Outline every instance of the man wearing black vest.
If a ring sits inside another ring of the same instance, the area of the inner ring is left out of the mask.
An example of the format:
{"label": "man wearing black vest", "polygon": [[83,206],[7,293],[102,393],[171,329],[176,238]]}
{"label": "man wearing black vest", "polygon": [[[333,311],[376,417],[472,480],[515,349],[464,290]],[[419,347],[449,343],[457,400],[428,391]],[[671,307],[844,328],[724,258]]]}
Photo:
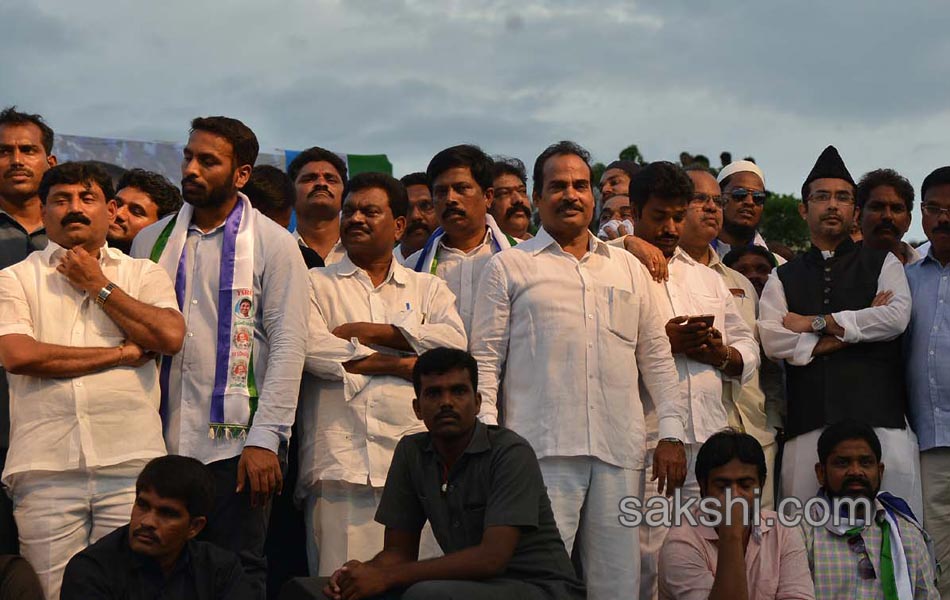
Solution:
{"label": "man wearing black vest", "polygon": [[848,233],[855,213],[855,183],[834,146],[825,148],[803,185],[800,212],[808,224],[812,243],[811,250],[773,271],[761,297],[759,329],[764,349],[769,358],[785,360],[788,409],[786,426],[787,442],[782,463],[781,488],[783,497],[811,498],[817,492],[813,469],[818,438],[826,425],[853,418],[874,427],[882,443],[887,468],[881,488],[906,498],[916,515],[922,509],[917,440],[904,418],[907,406],[900,338],[910,319],[911,298],[901,262],[891,253],[853,243]]}

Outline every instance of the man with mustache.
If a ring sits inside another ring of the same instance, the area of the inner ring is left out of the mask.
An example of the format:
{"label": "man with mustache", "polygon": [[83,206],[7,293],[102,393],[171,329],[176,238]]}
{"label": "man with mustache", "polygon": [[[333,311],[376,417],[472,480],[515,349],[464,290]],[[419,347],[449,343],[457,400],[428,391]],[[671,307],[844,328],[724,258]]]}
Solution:
{"label": "man with mustache", "polygon": [[[45,248],[48,239],[42,221],[41,202],[37,192],[43,174],[57,162],[53,152],[54,132],[39,115],[18,112],[14,106],[0,111],[0,269],[8,267],[26,258],[31,252]],[[10,500],[6,494],[0,493],[0,554],[17,554],[18,538]],[[2,470],[9,446],[9,389],[5,370],[0,367],[0,470]]]}
{"label": "man with mustache", "polygon": [[383,526],[373,521],[395,446],[403,435],[423,430],[408,401],[412,392],[411,373],[418,354],[438,346],[466,348],[467,338],[452,295],[444,281],[428,273],[416,273],[397,263],[391,250],[405,230],[408,199],[402,183],[383,173],[362,173],[349,180],[341,218],[341,241],[347,253],[340,262],[310,272],[311,293],[310,330],[300,405],[300,469],[296,497],[304,502],[311,576],[326,576],[350,559],[369,560],[383,544]]}
{"label": "man with mustache", "polygon": [[[886,472],[882,458],[882,444],[872,427],[858,421],[846,420],[831,425],[823,431],[817,442],[817,460],[814,470],[819,486],[819,496],[828,502],[811,505],[812,517],[819,522],[824,521],[823,511],[839,510],[839,522],[828,518],[824,525],[815,526],[802,521],[802,529],[817,600],[880,598],[887,600],[938,600],[941,596],[934,584],[935,572],[926,534],[905,501],[881,490],[882,477]],[[895,456],[883,448],[889,458]]]}
{"label": "man with mustache", "polygon": [[526,180],[526,170],[522,161],[516,158],[497,157],[494,162],[493,175],[493,185],[494,195],[490,210],[491,215],[504,233],[522,241],[532,237],[530,230],[532,214],[530,200],[527,193]]}
{"label": "man with mustache", "polygon": [[[638,597],[640,575],[638,530],[622,526],[616,516],[619,499],[630,496],[641,499],[644,487],[645,422],[638,384],[640,374],[653,401],[660,434],[653,465],[660,493],[680,486],[687,473],[683,442],[688,410],[679,391],[676,368],[645,268],[629,253],[599,240],[588,229],[595,208],[588,152],[573,142],[563,141],[548,147],[535,161],[533,180],[534,199],[543,225],[535,237],[493,257],[486,269],[477,300],[470,347],[478,363],[484,423],[495,423],[501,409],[505,425],[527,439],[536,451],[565,547],[579,555],[591,600]],[[742,370],[737,360],[730,360],[729,368]]]}
{"label": "man with mustache", "polygon": [[905,265],[914,263],[922,258],[914,248],[902,240],[910,226],[914,197],[914,191],[909,181],[894,170],[888,169],[877,169],[864,175],[857,186],[856,201],[858,212],[857,218],[863,237],[863,243],[873,248],[890,251]]}
{"label": "man with mustache", "polygon": [[417,271],[433,274],[445,280],[456,299],[456,305],[466,329],[470,335],[472,318],[482,272],[493,255],[516,244],[517,240],[502,231],[488,211],[494,199],[493,182],[494,161],[475,145],[458,145],[439,152],[431,160],[426,171],[440,225],[422,248],[407,259],[407,265]]}
{"label": "man with mustache", "polygon": [[171,282],[163,270],[147,260],[135,260],[106,245],[106,234],[116,211],[111,177],[99,167],[88,163],[67,163],[50,168],[44,175],[38,191],[49,245],[0,273],[0,360],[9,373],[12,414],[11,444],[2,478],[11,489],[22,552],[37,572],[48,599],[57,599],[64,567],[73,555],[126,521],[134,496],[135,478],[148,459],[165,454],[159,410],[159,374],[154,361],[155,354],[175,354],[180,348],[186,331]]}
{"label": "man with mustache", "polygon": [[[767,196],[764,180],[764,175],[760,167],[750,160],[739,160],[731,163],[722,169],[717,177],[725,203],[723,209],[723,226],[717,238],[713,242],[713,246],[722,258],[734,247],[755,245],[767,248],[766,243],[757,229],[761,221]],[[776,264],[781,264],[786,261],[775,254]]]}
{"label": "man with mustache", "polygon": [[301,245],[311,248],[322,258],[327,266],[340,261],[345,253],[340,240],[340,214],[342,198],[347,180],[347,165],[339,155],[323,148],[314,146],[298,154],[288,166],[288,174],[293,181],[296,189],[296,201],[294,207],[297,217],[297,225],[293,235]]}
{"label": "man with mustache", "polygon": [[[306,345],[309,294],[306,267],[292,235],[256,210],[240,190],[246,185],[259,151],[257,136],[242,122],[232,118],[217,116],[193,119],[181,166],[184,204],[180,210],[141,231],[133,243],[132,255],[155,259],[174,281],[188,331],[180,354],[162,359],[164,435],[170,452],[196,458],[209,466],[216,479],[215,504],[201,537],[238,553],[256,590],[264,591],[267,562],[263,552],[272,495],[282,492],[282,467],[295,414]],[[250,330],[251,347],[244,347],[235,333]]]}
{"label": "man with mustache", "polygon": [[174,598],[178,600],[250,600],[258,598],[244,573],[238,555],[196,538],[205,527],[214,502],[214,478],[209,469],[199,461],[186,457],[173,455],[152,459],[142,470],[135,483],[135,501],[132,507],[130,522],[107,535],[72,558],[66,568],[61,600],[150,600],[154,598]]}
{"label": "man with mustache", "polygon": [[[683,497],[699,497],[699,484],[694,475],[694,461],[700,447],[709,437],[730,423],[723,397],[723,386],[748,384],[756,374],[759,361],[759,350],[751,329],[740,314],[734,297],[720,276],[701,261],[709,262],[709,244],[716,230],[706,224],[711,218],[715,227],[722,201],[711,175],[706,179],[697,174],[700,187],[680,167],[669,162],[659,161],[648,165],[635,174],[629,183],[629,193],[636,215],[635,236],[660,248],[667,260],[669,277],[666,282],[648,284],[658,315],[666,325],[666,332],[677,367],[680,394],[687,404],[687,423],[682,440],[690,460],[683,489]],[[639,598],[657,598],[659,551],[669,529],[644,523],[640,528],[641,571]],[[656,422],[656,408],[663,399],[657,399],[647,390],[641,389],[646,417],[646,481],[657,479],[650,462],[662,438]],[[689,220],[694,222],[687,243],[692,255],[681,247],[681,236]],[[663,491],[650,489],[644,493],[645,502]],[[691,319],[700,315],[712,316],[712,322]]]}
{"label": "man with mustache", "polygon": [[400,181],[406,189],[409,203],[406,230],[400,242],[394,249],[394,256],[401,265],[412,267],[408,263],[408,258],[423,247],[430,236],[438,225],[437,219],[427,176],[422,172],[415,172],[402,177]]}
{"label": "man with mustache", "polygon": [[922,512],[917,439],[907,424],[905,377],[900,338],[911,317],[911,296],[902,264],[891,252],[853,243],[848,232],[855,212],[855,184],[836,148],[827,146],[804,181],[799,211],[811,233],[812,249],[772,272],[762,295],[758,325],[763,347],[769,359],[785,361],[787,412],[785,432],[787,436],[781,470],[781,495],[806,499],[814,496],[815,484],[807,465],[814,463],[815,444],[826,424],[853,418],[874,427],[888,457],[888,468],[883,481],[884,489],[902,491],[916,514]]}
{"label": "man with mustache", "polygon": [[[471,355],[461,349],[437,348],[420,355],[412,374],[415,395],[411,407],[428,430],[404,437],[397,445],[375,519],[386,527],[384,545],[371,561],[350,560],[333,574],[323,593],[334,600],[372,598],[376,600],[463,598],[467,600],[581,600],[586,597],[561,541],[535,454],[527,441],[508,429],[483,424],[477,418],[481,400],[478,390],[477,366]],[[421,531],[428,520],[446,554],[431,560],[417,560]]]}
{"label": "man with mustache", "polygon": [[936,558],[944,573],[937,583],[944,598],[950,598],[950,485],[950,420],[946,415],[950,414],[950,364],[950,337],[945,323],[947,306],[950,301],[948,282],[950,258],[950,167],[944,166],[935,170],[924,179],[921,188],[921,209],[923,229],[930,243],[930,250],[920,261],[905,267],[913,301],[910,325],[905,333],[905,365],[907,369],[910,422],[918,436],[923,497],[923,521],[928,532],[933,536]]}
{"label": "man with mustache", "polygon": [[131,169],[124,174],[117,184],[115,199],[117,210],[115,219],[109,228],[108,243],[126,254],[130,252],[133,239],[139,231],[180,208],[182,203],[181,192],[162,175],[141,169]]}

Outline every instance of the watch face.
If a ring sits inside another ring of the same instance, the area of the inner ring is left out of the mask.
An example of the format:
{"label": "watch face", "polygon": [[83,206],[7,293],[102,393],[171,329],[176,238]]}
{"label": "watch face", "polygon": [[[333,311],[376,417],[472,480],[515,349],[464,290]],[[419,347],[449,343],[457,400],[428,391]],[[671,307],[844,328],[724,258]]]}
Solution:
{"label": "watch face", "polygon": [[820,331],[826,328],[826,321],[822,316],[818,316],[813,319],[812,324],[812,329],[815,331]]}

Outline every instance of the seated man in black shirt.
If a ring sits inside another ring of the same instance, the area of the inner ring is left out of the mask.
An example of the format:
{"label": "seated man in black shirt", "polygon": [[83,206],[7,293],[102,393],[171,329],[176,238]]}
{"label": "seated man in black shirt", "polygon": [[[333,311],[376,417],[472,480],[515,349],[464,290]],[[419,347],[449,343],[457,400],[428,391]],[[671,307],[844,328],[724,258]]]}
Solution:
{"label": "seated man in black shirt", "polygon": [[66,567],[61,594],[61,600],[106,600],[173,599],[177,600],[254,599],[237,555],[208,543],[193,540],[205,526],[214,498],[214,479],[208,468],[196,459],[180,456],[164,456],[152,460],[144,468],[136,481],[136,496],[129,525],[121,527],[73,557]]}
{"label": "seated man in black shirt", "polygon": [[[477,392],[477,364],[470,354],[460,350],[437,348],[420,355],[413,371],[415,414],[425,422],[428,432],[405,436],[396,447],[376,517],[385,527],[384,549],[369,562],[349,561],[333,574],[323,593],[335,599],[389,598],[407,600],[501,600],[584,599],[585,591],[575,572],[558,532],[535,453],[527,441],[505,428],[485,425],[476,419],[482,399]],[[427,519],[446,556],[418,561],[420,533]]]}

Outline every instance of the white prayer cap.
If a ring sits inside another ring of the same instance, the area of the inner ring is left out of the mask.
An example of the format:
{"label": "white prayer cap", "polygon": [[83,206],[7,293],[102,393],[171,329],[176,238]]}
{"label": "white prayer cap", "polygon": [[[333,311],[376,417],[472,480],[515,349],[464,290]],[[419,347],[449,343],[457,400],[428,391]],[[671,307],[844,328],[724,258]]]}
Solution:
{"label": "white prayer cap", "polygon": [[765,183],[765,179],[762,170],[753,162],[746,160],[739,160],[731,163],[722,169],[719,173],[716,181],[720,183],[726,178],[736,173],[745,172],[750,172],[756,174],[761,180],[764,187]]}

